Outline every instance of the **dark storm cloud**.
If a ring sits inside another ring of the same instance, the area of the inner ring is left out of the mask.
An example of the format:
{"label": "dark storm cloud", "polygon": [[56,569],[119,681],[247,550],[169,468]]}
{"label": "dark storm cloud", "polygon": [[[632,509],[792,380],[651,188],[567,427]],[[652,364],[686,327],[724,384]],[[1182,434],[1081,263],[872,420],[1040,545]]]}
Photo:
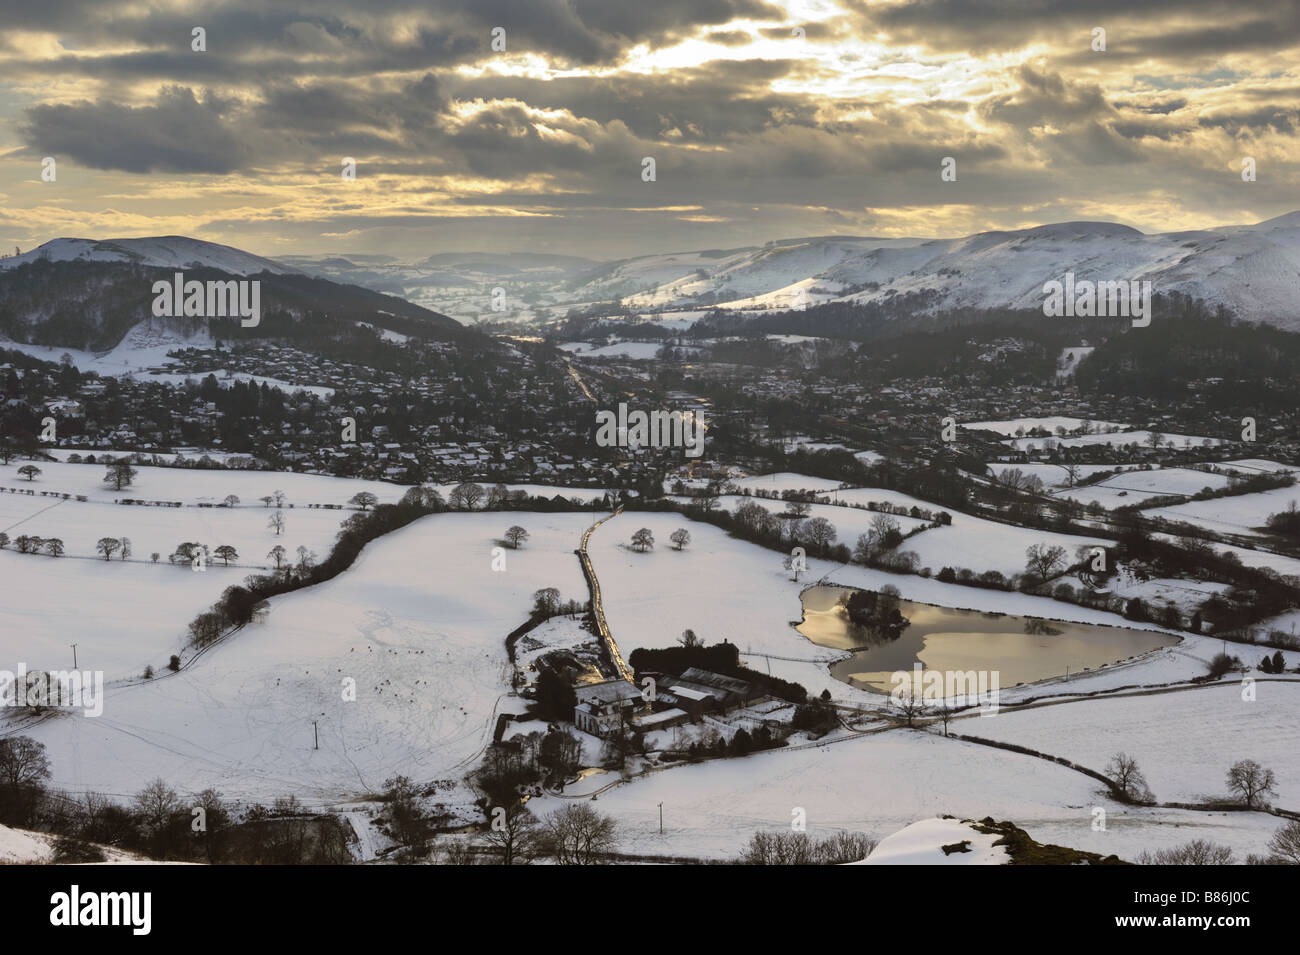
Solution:
{"label": "dark storm cloud", "polygon": [[1204,128],[1215,128],[1222,129],[1234,135],[1246,133],[1257,133],[1267,130],[1283,134],[1294,134],[1300,121],[1300,109],[1293,107],[1264,106],[1256,109],[1246,110],[1226,109],[1213,111],[1197,118],[1197,124]]}
{"label": "dark storm cloud", "polygon": [[39,106],[28,109],[24,137],[38,152],[69,157],[89,167],[143,173],[156,171],[226,173],[235,170],[247,159],[246,148],[227,118],[227,105],[215,100],[199,100],[189,88],[173,87],[161,91],[154,106],[125,107],[106,102]]}
{"label": "dark storm cloud", "polygon": [[[737,18],[781,19],[781,8],[756,0],[438,0],[437,4],[412,0],[312,0],[235,0],[210,9],[176,10],[113,0],[89,4],[58,0],[52,3],[25,4],[5,11],[5,26],[14,30],[48,30],[67,37],[74,49],[86,49],[121,40],[189,52],[191,28],[202,25],[208,32],[208,52],[249,59],[311,49],[312,30],[294,30],[299,23],[315,28],[317,38],[331,38],[360,47],[359,52],[384,52],[404,58],[389,64],[389,68],[418,67],[488,52],[493,27],[504,28],[509,51],[535,51],[558,61],[589,64],[616,59],[630,44],[658,45]],[[358,50],[339,58],[338,67],[345,70]],[[412,44],[405,22],[416,23],[417,40]],[[116,56],[103,61],[108,70],[117,67]]]}
{"label": "dark storm cloud", "polygon": [[1235,50],[1280,49],[1300,43],[1300,8],[1291,0],[1258,0],[1248,3],[1226,3],[1221,0],[1145,0],[1137,5],[1129,0],[1027,0],[1011,4],[1003,0],[912,0],[884,5],[868,0],[844,0],[865,27],[884,31],[897,41],[913,42],[935,49],[981,50],[986,51],[1016,49],[1035,41],[1048,41],[1059,48],[1069,29],[1078,31],[1078,59],[1091,55],[1091,29],[1099,25],[1107,30],[1107,55],[1115,58],[1208,55],[1220,55]]}
{"label": "dark storm cloud", "polygon": [[1058,73],[1024,64],[1015,73],[1020,85],[1016,92],[990,97],[981,104],[979,111],[990,120],[1020,127],[1048,124],[1065,125],[1114,116],[1114,107],[1109,103],[1100,87],[1094,84],[1068,80]]}

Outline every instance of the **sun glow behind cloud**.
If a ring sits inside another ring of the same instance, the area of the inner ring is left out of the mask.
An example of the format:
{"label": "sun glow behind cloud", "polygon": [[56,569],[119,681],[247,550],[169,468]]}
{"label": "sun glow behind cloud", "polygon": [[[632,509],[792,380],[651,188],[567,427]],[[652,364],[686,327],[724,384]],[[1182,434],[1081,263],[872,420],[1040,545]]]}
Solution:
{"label": "sun glow behind cloud", "polygon": [[[29,246],[57,234],[194,234],[245,246],[297,244],[307,250],[336,251],[338,238],[425,230],[440,249],[450,239],[440,222],[456,220],[459,248],[475,248],[477,222],[545,219],[564,250],[604,255],[825,232],[930,235],[1037,224],[1047,218],[1108,218],[1155,230],[1248,221],[1290,210],[1300,95],[1296,31],[1281,5],[1268,1],[1241,16],[1277,19],[1266,45],[1207,0],[1134,12],[1047,3],[1014,17],[925,1],[794,0],[774,8],[753,0],[719,0],[714,4],[577,3],[529,18],[504,0],[434,4],[379,0],[373,10],[336,0],[270,15],[247,0],[233,0],[211,24],[209,53],[188,51],[197,6],[107,1],[78,20],[37,8],[21,10],[0,46],[0,244]],[[1244,194],[1236,169],[1242,155],[1253,155],[1267,173]],[[1090,22],[1106,20],[1112,41],[1106,54],[1088,50]],[[358,179],[346,184],[337,174],[342,156],[358,159]],[[58,158],[58,183],[40,182],[40,158]],[[507,29],[507,51],[491,51],[489,32],[499,22]],[[957,181],[939,181],[939,161],[957,158]],[[640,178],[643,157],[657,160],[656,181]]]}

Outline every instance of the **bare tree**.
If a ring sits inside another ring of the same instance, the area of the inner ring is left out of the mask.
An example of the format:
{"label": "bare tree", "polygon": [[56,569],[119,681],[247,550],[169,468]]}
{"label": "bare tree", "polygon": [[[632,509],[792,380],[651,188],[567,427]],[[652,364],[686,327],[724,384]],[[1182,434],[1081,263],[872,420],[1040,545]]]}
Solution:
{"label": "bare tree", "polygon": [[1063,564],[1067,552],[1063,546],[1040,543],[1032,545],[1026,549],[1026,570],[1040,580],[1045,581],[1051,577]]}
{"label": "bare tree", "polygon": [[528,864],[537,853],[539,841],[537,829],[538,820],[526,807],[516,804],[509,807],[495,807],[489,810],[489,828],[485,839],[500,855],[500,865]]}
{"label": "bare tree", "polygon": [[449,502],[452,508],[458,510],[473,510],[479,501],[484,497],[485,491],[480,485],[469,482],[465,482],[456,486],[450,493]]}
{"label": "bare tree", "polygon": [[614,846],[615,826],[612,818],[602,815],[585,803],[577,803],[556,811],[547,817],[545,824],[546,836],[550,853],[559,865],[597,865]]}
{"label": "bare tree", "polygon": [[240,503],[240,499],[237,495],[229,494],[223,500],[224,505],[229,508],[237,507]]}
{"label": "bare tree", "polygon": [[285,528],[285,518],[278,510],[268,518],[267,526],[274,530],[276,536],[280,536],[283,532]]}
{"label": "bare tree", "polygon": [[275,561],[276,570],[279,570],[284,562],[286,554],[284,547],[278,544],[270,550],[266,556]]}
{"label": "bare tree", "polygon": [[949,700],[945,699],[939,702],[935,708],[934,713],[940,720],[942,724],[945,738],[948,736],[949,724],[957,712]]}
{"label": "bare tree", "polygon": [[50,776],[49,762],[45,754],[45,745],[30,737],[0,737],[0,784],[11,790],[42,785],[43,781]]}
{"label": "bare tree", "polygon": [[1135,760],[1122,751],[1112,757],[1103,773],[1112,781],[1125,798],[1134,802],[1151,800],[1152,795],[1148,785]]}
{"label": "bare tree", "polygon": [[113,554],[120,548],[121,544],[119,540],[111,537],[103,537],[97,543],[96,548],[99,553],[103,554],[105,561],[110,560]]}
{"label": "bare tree", "polygon": [[118,461],[110,464],[103,480],[105,484],[119,491],[132,484],[138,473],[127,461]]}
{"label": "bare tree", "polygon": [[684,528],[680,528],[671,532],[670,541],[674,544],[674,548],[679,551],[688,545],[691,540],[691,536],[688,530]]}
{"label": "bare tree", "polygon": [[135,808],[148,835],[155,836],[166,828],[177,811],[181,810],[181,804],[176,792],[169,787],[163,779],[157,777],[149,783],[134,797]]}
{"label": "bare tree", "polygon": [[705,644],[696,634],[693,629],[687,628],[683,632],[681,637],[678,642],[682,647],[691,648],[701,647]]}
{"label": "bare tree", "polygon": [[222,559],[225,566],[229,565],[230,560],[238,560],[238,554],[235,548],[230,545],[219,545],[213,552],[215,557]]}
{"label": "bare tree", "polygon": [[1227,774],[1227,785],[1230,791],[1243,801],[1247,807],[1253,808],[1257,805],[1267,805],[1266,795],[1278,796],[1275,787],[1276,779],[1272,770],[1263,767],[1255,761],[1250,759],[1237,762],[1231,766]]}
{"label": "bare tree", "polygon": [[634,549],[640,552],[644,552],[649,549],[653,549],[654,545],[654,539],[652,531],[648,528],[643,527],[635,532],[631,539],[631,544]]}
{"label": "bare tree", "polygon": [[348,503],[358,507],[365,512],[369,507],[374,506],[379,501],[374,493],[362,491],[355,494],[349,499]]}
{"label": "bare tree", "polygon": [[32,482],[36,476],[42,473],[42,469],[30,464],[22,466],[17,469],[17,473],[25,477]]}
{"label": "bare tree", "polygon": [[915,721],[928,715],[929,706],[923,697],[908,693],[904,693],[892,698],[892,709],[894,714],[905,722],[907,727],[914,727]]}
{"label": "bare tree", "polygon": [[823,556],[827,549],[837,539],[837,532],[833,524],[824,517],[815,517],[808,521],[804,530],[808,540]]}
{"label": "bare tree", "polygon": [[509,545],[514,549],[518,549],[523,542],[529,538],[529,532],[525,529],[517,525],[512,525],[505,533],[504,538]]}
{"label": "bare tree", "polygon": [[1278,861],[1285,864],[1300,865],[1300,820],[1291,820],[1274,834],[1269,843],[1268,847],[1271,853],[1271,860]]}
{"label": "bare tree", "polygon": [[1158,850],[1154,852],[1144,851],[1136,858],[1139,865],[1233,865],[1233,853],[1231,847],[1218,845],[1209,841],[1197,839],[1180,846]]}

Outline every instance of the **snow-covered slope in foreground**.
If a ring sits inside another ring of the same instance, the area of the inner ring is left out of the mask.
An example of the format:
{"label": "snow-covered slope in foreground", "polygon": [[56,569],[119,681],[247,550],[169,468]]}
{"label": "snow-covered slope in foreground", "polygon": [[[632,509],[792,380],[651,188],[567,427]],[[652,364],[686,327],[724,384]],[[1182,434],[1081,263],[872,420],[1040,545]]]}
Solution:
{"label": "snow-covered slope in foreground", "polygon": [[[869,865],[990,865],[1007,864],[1011,859],[1005,848],[993,844],[1000,838],[1000,834],[979,832],[967,821],[961,821],[954,818],[933,818],[916,822],[882,840],[866,859],[854,864]],[[949,847],[949,852],[944,851],[945,846]]]}
{"label": "snow-covered slope in foreground", "polygon": [[227,246],[183,236],[153,237],[97,240],[82,238],[57,238],[25,253],[0,261],[0,269],[14,268],[28,262],[43,260],[53,261],[132,262],[142,266],[184,269],[207,267],[231,274],[249,275],[265,271],[277,274],[288,274],[296,271],[271,260]]}

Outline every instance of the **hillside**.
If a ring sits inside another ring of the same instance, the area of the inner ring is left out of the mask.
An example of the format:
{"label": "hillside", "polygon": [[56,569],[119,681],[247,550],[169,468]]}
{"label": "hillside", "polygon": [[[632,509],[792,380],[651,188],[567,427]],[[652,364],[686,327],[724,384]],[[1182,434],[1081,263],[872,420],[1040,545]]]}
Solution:
{"label": "hillside", "polygon": [[[0,260],[0,336],[19,343],[103,352],[113,349],[144,322],[151,338],[179,345],[209,338],[294,337],[309,326],[309,337],[335,334],[360,322],[401,335],[462,344],[485,343],[486,339],[451,319],[402,299],[368,289],[294,272],[277,263],[231,248],[181,237],[98,242],[81,239],[57,239],[25,254]],[[154,281],[171,281],[176,270],[185,270],[186,278],[203,281],[252,276],[261,283],[261,325],[243,330],[237,319],[155,318],[152,313]]]}
{"label": "hillside", "polygon": [[1300,211],[1259,223],[1198,231],[1148,234],[1110,222],[1066,222],[1018,230],[986,232],[952,239],[825,237],[781,241],[759,248],[645,256],[613,264],[572,291],[575,301],[621,298],[626,307],[657,309],[706,305],[728,310],[767,311],[835,302],[865,305],[907,305],[896,312],[1042,308],[1044,283],[1073,271],[1079,280],[1149,280],[1156,294],[1178,293],[1227,309],[1244,320],[1269,322],[1287,328],[1300,327],[1293,305],[1300,288]]}

